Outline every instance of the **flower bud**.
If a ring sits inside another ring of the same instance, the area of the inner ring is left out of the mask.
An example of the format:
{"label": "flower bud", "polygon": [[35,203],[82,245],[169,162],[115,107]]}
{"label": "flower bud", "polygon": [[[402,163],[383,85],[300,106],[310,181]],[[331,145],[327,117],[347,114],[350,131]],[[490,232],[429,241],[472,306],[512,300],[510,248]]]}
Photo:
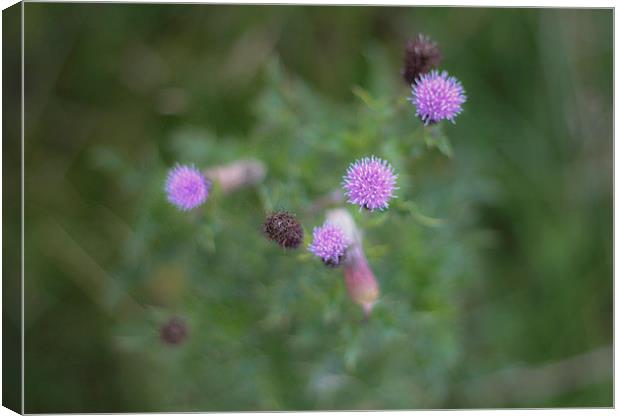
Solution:
{"label": "flower bud", "polygon": [[261,182],[264,178],[266,173],[265,165],[260,161],[252,159],[245,159],[236,161],[227,165],[215,166],[204,170],[205,177],[217,182],[224,193],[229,193],[243,187],[254,185]]}
{"label": "flower bud", "polygon": [[420,33],[415,39],[409,40],[406,44],[405,49],[404,66],[402,73],[404,79],[409,85],[413,84],[420,75],[427,73],[434,67],[438,67],[441,62],[441,53],[436,43],[430,40],[430,38]]}
{"label": "flower bud", "polygon": [[186,338],[188,334],[187,324],[179,317],[172,317],[169,321],[160,327],[160,338],[165,344],[172,345],[176,345],[182,343]]}
{"label": "flower bud", "polygon": [[362,306],[366,315],[369,316],[373,306],[379,296],[379,289],[377,281],[361,249],[350,251],[345,263],[344,272],[345,281],[348,293],[352,300]]}
{"label": "flower bud", "polygon": [[369,317],[372,309],[380,294],[379,286],[375,276],[369,266],[362,247],[362,235],[353,218],[347,210],[340,208],[331,210],[326,213],[327,221],[339,227],[343,232],[349,244],[344,262],[344,278],[348,293],[351,299],[356,303],[362,306],[366,317]]}

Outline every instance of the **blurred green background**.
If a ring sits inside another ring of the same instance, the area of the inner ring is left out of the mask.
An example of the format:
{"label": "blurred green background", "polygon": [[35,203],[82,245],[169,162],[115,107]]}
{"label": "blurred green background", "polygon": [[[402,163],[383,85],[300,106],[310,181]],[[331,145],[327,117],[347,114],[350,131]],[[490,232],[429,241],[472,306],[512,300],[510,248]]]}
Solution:
{"label": "blurred green background", "polygon": [[[26,121],[25,141],[26,191],[25,412],[72,412],[363,409],[584,406],[612,406],[612,10],[76,4],[25,3]],[[383,291],[369,323],[361,322],[361,310],[347,298],[340,270],[327,269],[301,250],[287,254],[261,237],[260,226],[267,211],[279,207],[297,212],[308,235],[324,216],[306,208],[338,186],[349,161],[371,153],[389,159],[399,173],[399,202],[389,211],[368,216],[349,208],[364,229],[366,253]],[[444,55],[442,67],[461,80],[469,98],[455,125],[444,126],[454,154],[420,139],[421,125],[404,99],[410,92],[400,76],[404,43],[421,31],[437,41]],[[178,161],[204,167],[231,162],[242,157],[260,158],[269,169],[264,184],[228,195],[216,192],[199,212],[180,213],[166,202],[162,187],[167,170]],[[186,320],[190,336],[174,347],[160,342],[159,327],[174,315]]]}

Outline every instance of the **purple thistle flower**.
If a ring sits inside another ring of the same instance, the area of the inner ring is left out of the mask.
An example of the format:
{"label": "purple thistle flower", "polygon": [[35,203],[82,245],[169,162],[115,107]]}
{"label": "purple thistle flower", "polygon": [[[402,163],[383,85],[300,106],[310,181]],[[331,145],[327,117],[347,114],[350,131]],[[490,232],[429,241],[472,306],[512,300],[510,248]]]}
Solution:
{"label": "purple thistle flower", "polygon": [[371,211],[378,209],[382,210],[388,207],[388,201],[393,197],[397,176],[394,172],[392,167],[388,162],[371,155],[371,158],[366,157],[351,164],[348,169],[343,184],[349,202],[358,205]]}
{"label": "purple thistle flower", "polygon": [[316,256],[322,259],[325,264],[329,266],[338,266],[344,257],[346,249],[349,244],[344,233],[340,228],[333,224],[326,222],[322,226],[313,228],[313,240],[308,249]]}
{"label": "purple thistle flower", "polygon": [[412,87],[412,97],[408,98],[416,107],[416,113],[426,125],[438,122],[444,119],[449,120],[454,123],[454,119],[462,110],[462,105],[466,100],[465,92],[460,82],[445,71],[441,73],[435,70],[429,73],[420,75]]}
{"label": "purple thistle flower", "polygon": [[168,175],[165,187],[168,201],[170,202],[182,211],[188,211],[204,203],[208,197],[211,184],[199,170],[192,166],[178,165],[171,170]]}

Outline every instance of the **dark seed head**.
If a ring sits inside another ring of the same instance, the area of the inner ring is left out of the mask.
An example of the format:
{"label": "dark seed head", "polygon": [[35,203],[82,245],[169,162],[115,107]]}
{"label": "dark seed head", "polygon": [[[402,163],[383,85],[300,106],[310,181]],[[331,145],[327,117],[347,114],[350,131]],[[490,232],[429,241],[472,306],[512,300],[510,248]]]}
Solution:
{"label": "dark seed head", "polygon": [[187,326],[182,319],[177,317],[173,317],[166,323],[160,327],[160,337],[163,342],[170,345],[175,345],[179,344],[185,340],[188,334]]}
{"label": "dark seed head", "polygon": [[303,229],[300,223],[294,215],[285,211],[279,211],[268,216],[263,225],[263,231],[267,238],[275,242],[283,248],[296,248],[303,242]]}
{"label": "dark seed head", "polygon": [[415,39],[410,39],[406,44],[405,49],[404,66],[402,73],[404,80],[410,85],[414,83],[420,74],[428,73],[433,68],[439,66],[442,58],[441,53],[436,43],[423,34],[419,34]]}

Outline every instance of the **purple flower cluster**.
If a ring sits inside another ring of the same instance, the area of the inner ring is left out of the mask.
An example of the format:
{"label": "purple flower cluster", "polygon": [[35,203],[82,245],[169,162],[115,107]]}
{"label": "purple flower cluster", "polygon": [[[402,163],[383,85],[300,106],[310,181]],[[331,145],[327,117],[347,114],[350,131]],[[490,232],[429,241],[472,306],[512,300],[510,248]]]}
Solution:
{"label": "purple flower cluster", "polygon": [[412,87],[412,97],[408,98],[416,106],[416,114],[426,125],[438,122],[445,119],[449,120],[454,123],[454,119],[462,110],[462,105],[466,100],[465,92],[460,82],[445,71],[440,73],[435,70],[429,73],[420,75]]}
{"label": "purple flower cluster", "polygon": [[168,175],[165,187],[168,201],[182,211],[187,211],[199,206],[205,202],[208,197],[211,184],[199,170],[192,166],[178,165],[171,170]]}
{"label": "purple flower cluster", "polygon": [[[412,96],[408,99],[416,107],[416,114],[426,126],[445,120],[453,121],[462,111],[462,105],[468,100],[460,81],[446,72],[434,70],[441,63],[441,53],[435,42],[422,34],[406,44],[403,77],[411,86]],[[364,254],[361,242],[361,234],[349,213],[344,208],[326,213],[328,220],[320,226],[314,228],[311,242],[307,249],[326,264],[333,267],[343,264],[345,282],[350,297],[363,307],[367,317],[380,294],[378,283]],[[169,171],[165,186],[168,201],[182,211],[188,211],[202,205],[209,197],[212,180],[217,181],[221,189],[230,190],[245,184],[260,181],[265,174],[260,164],[246,164],[236,163],[227,167],[215,167],[202,172],[193,166],[178,165]],[[395,193],[398,176],[389,162],[373,155],[355,161],[349,165],[343,178],[342,185],[348,202],[370,211],[388,209],[391,198],[396,198]],[[280,210],[268,215],[261,227],[265,237],[285,249],[296,249],[304,243],[304,228],[294,213]],[[173,345],[183,342],[187,336],[187,324],[179,318],[173,318],[159,329],[162,342]],[[260,179],[246,180],[247,176]],[[253,170],[248,171],[247,166],[253,166]]]}
{"label": "purple flower cluster", "polygon": [[397,176],[394,172],[392,167],[387,161],[371,156],[356,161],[349,166],[347,173],[343,179],[343,185],[349,202],[371,211],[378,209],[381,210],[388,208],[389,200],[394,197],[395,187]]}
{"label": "purple flower cluster", "polygon": [[342,229],[333,224],[326,222],[322,226],[314,228],[313,233],[313,239],[308,249],[316,256],[322,259],[325,264],[331,266],[335,266],[339,265],[344,257],[346,249],[349,243]]}

